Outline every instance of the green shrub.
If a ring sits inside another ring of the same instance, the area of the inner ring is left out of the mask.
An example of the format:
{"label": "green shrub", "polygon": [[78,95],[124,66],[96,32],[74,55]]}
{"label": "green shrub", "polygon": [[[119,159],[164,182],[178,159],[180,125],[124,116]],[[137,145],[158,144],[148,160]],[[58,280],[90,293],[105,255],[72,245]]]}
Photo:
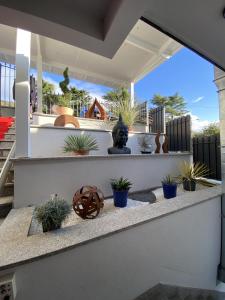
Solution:
{"label": "green shrub", "polygon": [[62,223],[68,216],[71,210],[70,206],[65,200],[61,198],[56,195],[54,195],[53,199],[50,200],[44,204],[40,206],[35,208],[34,215],[38,222],[42,224],[43,230],[44,232],[49,231],[60,228]]}

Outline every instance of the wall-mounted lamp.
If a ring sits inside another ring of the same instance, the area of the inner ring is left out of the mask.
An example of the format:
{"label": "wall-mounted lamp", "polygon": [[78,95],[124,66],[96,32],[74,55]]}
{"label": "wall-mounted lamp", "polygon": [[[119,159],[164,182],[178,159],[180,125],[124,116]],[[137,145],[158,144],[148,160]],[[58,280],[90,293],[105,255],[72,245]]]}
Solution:
{"label": "wall-mounted lamp", "polygon": [[223,10],[223,16],[225,19],[225,7]]}

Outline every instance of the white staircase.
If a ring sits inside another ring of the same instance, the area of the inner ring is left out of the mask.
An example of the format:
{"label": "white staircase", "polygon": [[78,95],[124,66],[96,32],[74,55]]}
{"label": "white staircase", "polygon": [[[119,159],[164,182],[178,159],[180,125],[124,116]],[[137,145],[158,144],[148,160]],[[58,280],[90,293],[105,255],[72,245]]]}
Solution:
{"label": "white staircase", "polygon": [[11,209],[13,204],[14,186],[14,172],[13,167],[10,161],[10,157],[8,156],[11,156],[13,151],[12,150],[15,140],[15,128],[13,124],[9,129],[9,130],[5,135],[4,140],[0,141],[0,196],[0,225]]}

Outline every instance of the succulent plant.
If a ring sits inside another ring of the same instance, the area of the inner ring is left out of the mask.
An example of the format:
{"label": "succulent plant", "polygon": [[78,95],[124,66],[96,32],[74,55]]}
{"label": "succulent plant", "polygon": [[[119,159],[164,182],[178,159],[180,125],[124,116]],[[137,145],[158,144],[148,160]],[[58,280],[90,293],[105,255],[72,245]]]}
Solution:
{"label": "succulent plant", "polygon": [[127,178],[120,177],[119,179],[111,179],[111,186],[113,190],[121,191],[128,190],[131,188],[132,184]]}
{"label": "succulent plant", "polygon": [[35,208],[34,215],[38,222],[42,224],[43,230],[45,232],[60,228],[62,223],[68,216],[71,210],[70,206],[65,200],[61,198],[56,194],[55,194],[53,198],[44,204],[40,206]]}
{"label": "succulent plant", "polygon": [[88,154],[89,151],[93,150],[97,150],[99,149],[98,146],[96,139],[91,136],[92,135],[86,134],[82,134],[84,135],[72,135],[68,136],[65,140],[64,152],[71,152],[83,154]]}

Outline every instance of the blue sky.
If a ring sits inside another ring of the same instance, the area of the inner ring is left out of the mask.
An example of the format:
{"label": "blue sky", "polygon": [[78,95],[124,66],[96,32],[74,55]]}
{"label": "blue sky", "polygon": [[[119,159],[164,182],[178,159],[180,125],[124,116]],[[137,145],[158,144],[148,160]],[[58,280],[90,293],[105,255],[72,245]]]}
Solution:
{"label": "blue sky", "polygon": [[[194,130],[198,130],[206,126],[211,122],[215,122],[219,120],[218,101],[216,87],[213,81],[214,76],[213,71],[213,65],[191,51],[185,48],[184,48],[137,83],[135,85],[135,94],[140,101],[149,100],[157,93],[166,96],[172,95],[178,92],[187,101],[187,108],[192,116]],[[110,88],[75,79],[71,79],[70,85],[74,85],[78,88],[88,90],[93,97],[100,97],[110,90]],[[44,79],[58,86],[58,82],[62,80],[62,76],[48,73],[44,73]],[[61,91],[57,86],[57,91]]]}

